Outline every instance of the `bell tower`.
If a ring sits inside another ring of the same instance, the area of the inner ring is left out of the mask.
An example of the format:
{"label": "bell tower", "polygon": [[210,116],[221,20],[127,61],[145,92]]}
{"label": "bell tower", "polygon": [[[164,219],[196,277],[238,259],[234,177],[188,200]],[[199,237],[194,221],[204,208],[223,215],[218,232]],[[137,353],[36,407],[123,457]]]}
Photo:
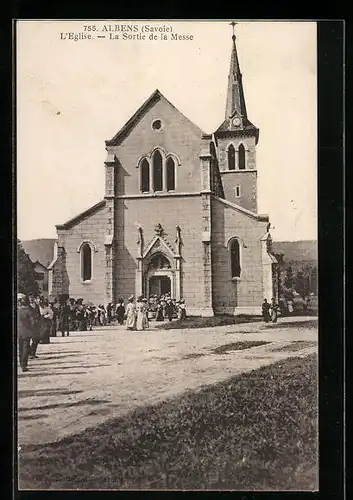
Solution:
{"label": "bell tower", "polygon": [[225,199],[257,214],[257,188],[256,147],[259,136],[259,129],[251,123],[248,118],[241,73],[239,63],[234,30],[236,24],[233,20],[231,24],[233,29],[231,57],[229,70],[225,116],[224,121],[214,134],[217,138],[219,155],[219,167],[223,185]]}

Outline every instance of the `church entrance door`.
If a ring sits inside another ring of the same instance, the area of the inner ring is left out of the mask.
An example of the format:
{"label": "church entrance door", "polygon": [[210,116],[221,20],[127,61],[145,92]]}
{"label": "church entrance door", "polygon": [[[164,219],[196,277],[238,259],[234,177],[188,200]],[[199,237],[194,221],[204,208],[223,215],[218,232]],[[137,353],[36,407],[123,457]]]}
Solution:
{"label": "church entrance door", "polygon": [[171,294],[171,281],[170,277],[166,276],[152,276],[149,280],[149,296],[156,295],[159,297],[166,294]]}

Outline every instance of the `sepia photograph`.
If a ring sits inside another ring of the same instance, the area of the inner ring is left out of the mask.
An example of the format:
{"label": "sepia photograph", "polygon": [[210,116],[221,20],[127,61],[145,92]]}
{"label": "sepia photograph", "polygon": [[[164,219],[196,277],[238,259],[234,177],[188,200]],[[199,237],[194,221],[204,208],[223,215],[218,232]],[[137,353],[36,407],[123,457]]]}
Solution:
{"label": "sepia photograph", "polygon": [[317,23],[313,21],[214,20],[90,20],[19,20],[15,21],[16,63],[17,299],[17,359],[14,367],[17,384],[16,438],[19,490],[138,490],[317,491],[319,478],[318,417],[317,96]]}

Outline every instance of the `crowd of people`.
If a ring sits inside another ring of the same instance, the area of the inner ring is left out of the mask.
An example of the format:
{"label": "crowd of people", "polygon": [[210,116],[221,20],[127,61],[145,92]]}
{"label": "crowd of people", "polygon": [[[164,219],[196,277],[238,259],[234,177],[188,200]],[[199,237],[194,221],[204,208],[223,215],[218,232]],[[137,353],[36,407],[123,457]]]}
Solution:
{"label": "crowd of people", "polygon": [[37,348],[40,343],[45,344],[50,343],[50,337],[55,337],[59,334],[64,337],[69,335],[71,331],[92,331],[92,328],[110,325],[115,322],[125,326],[129,330],[143,330],[149,327],[150,320],[162,321],[167,318],[170,322],[174,318],[182,319],[186,317],[185,300],[175,301],[169,295],[160,297],[153,296],[148,300],[142,296],[135,299],[131,296],[128,300],[126,306],[124,299],[120,299],[115,305],[112,301],[106,306],[100,304],[96,306],[90,303],[84,303],[83,299],[76,299],[63,297],[50,301],[38,296],[18,294],[18,337],[20,364],[22,371],[28,371],[28,360],[37,358]]}
{"label": "crowd of people", "polygon": [[17,323],[20,365],[23,372],[28,371],[28,358],[37,358],[37,350],[39,343],[49,343],[54,315],[54,313],[47,300],[42,298],[36,298],[32,295],[25,296],[21,294],[18,298]]}
{"label": "crowd of people", "polygon": [[177,301],[169,296],[171,295],[164,295],[160,297],[159,298],[156,294],[148,299],[142,296],[137,297],[136,302],[133,296],[130,296],[126,307],[122,304],[124,309],[123,314],[126,321],[126,328],[129,330],[143,330],[149,327],[149,321],[153,319],[158,322],[167,319],[171,322],[175,318],[182,320],[186,318],[186,308],[184,299]]}

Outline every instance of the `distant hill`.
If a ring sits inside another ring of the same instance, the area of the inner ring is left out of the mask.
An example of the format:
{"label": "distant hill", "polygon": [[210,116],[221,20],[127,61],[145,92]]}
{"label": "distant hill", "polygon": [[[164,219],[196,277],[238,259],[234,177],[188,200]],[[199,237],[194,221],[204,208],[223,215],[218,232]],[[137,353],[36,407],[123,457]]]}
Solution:
{"label": "distant hill", "polygon": [[276,253],[284,253],[284,263],[310,263],[317,264],[317,240],[304,240],[302,241],[285,241],[281,242],[273,241],[273,251]]}
{"label": "distant hill", "polygon": [[34,263],[38,261],[46,267],[53,261],[54,255],[54,246],[57,239],[48,238],[46,239],[37,239],[22,241],[21,242],[25,251],[29,256],[32,262]]}

